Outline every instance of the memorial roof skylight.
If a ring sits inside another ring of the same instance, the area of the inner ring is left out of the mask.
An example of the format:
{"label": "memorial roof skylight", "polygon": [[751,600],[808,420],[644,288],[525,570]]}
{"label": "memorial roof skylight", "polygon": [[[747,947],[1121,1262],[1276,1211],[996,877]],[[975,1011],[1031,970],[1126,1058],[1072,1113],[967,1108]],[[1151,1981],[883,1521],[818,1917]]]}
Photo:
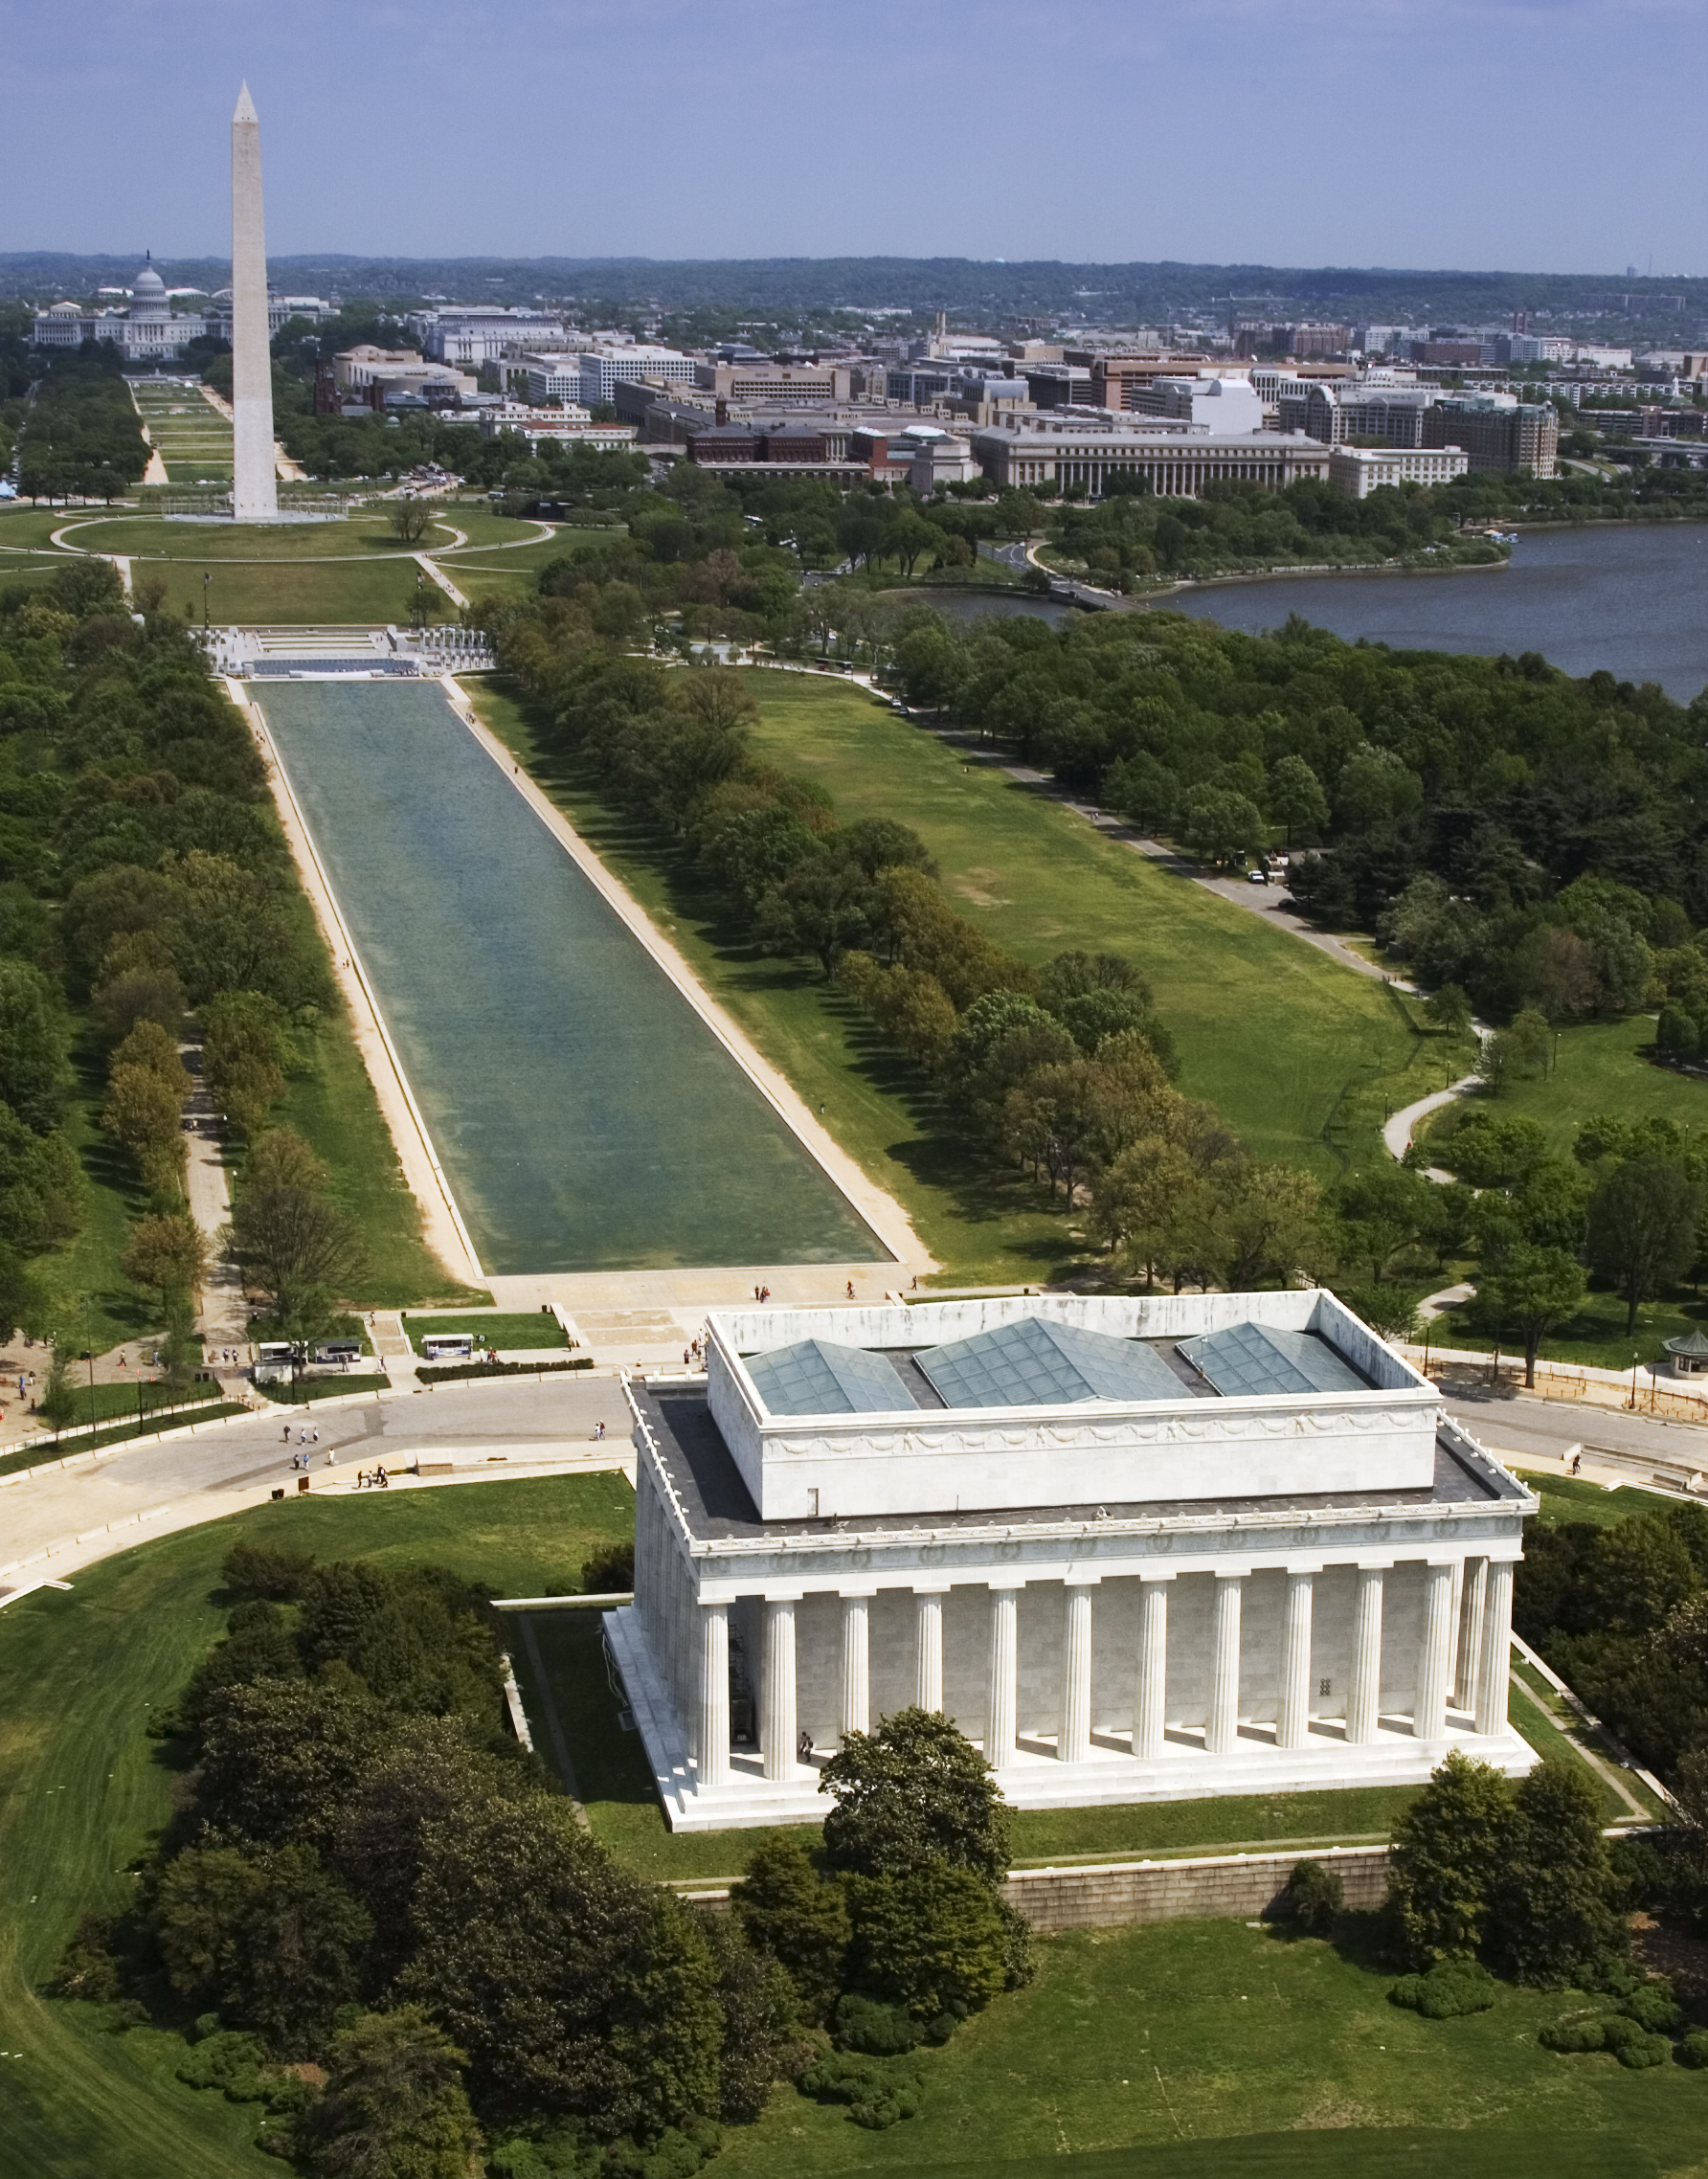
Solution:
{"label": "memorial roof skylight", "polygon": [[749,1359],[748,1372],[771,1414],[798,1416],[855,1412],[888,1412],[911,1408],[914,1404],[890,1361],[882,1354],[814,1338]]}
{"label": "memorial roof skylight", "polygon": [[1179,1352],[1202,1373],[1217,1393],[1229,1397],[1315,1394],[1368,1390],[1368,1382],[1328,1342],[1313,1332],[1273,1328],[1247,1321],[1180,1342]]}
{"label": "memorial roof skylight", "polygon": [[1041,1406],[1097,1399],[1135,1401],[1181,1399],[1184,1388],[1162,1358],[1141,1343],[1040,1318],[1025,1318],[921,1353],[916,1358],[922,1371],[949,1407]]}

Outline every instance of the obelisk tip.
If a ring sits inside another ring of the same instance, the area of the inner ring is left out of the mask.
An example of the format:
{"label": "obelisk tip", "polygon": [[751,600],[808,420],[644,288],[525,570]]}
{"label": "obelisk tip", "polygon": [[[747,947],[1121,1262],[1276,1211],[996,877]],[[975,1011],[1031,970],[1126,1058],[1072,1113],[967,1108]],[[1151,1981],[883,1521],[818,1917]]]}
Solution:
{"label": "obelisk tip", "polygon": [[258,117],[246,81],[241,84],[234,117],[234,124],[251,123],[258,124]]}

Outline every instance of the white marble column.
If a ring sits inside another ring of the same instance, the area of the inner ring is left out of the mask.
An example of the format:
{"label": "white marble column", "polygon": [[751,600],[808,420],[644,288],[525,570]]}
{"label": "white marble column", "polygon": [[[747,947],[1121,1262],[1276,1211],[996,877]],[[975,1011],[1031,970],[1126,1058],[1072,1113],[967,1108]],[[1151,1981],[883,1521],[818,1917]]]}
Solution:
{"label": "white marble column", "polygon": [[1507,1727],[1511,1636],[1511,1620],[1514,1573],[1512,1561],[1493,1561],[1488,1563],[1475,1695],[1474,1723],[1477,1734],[1492,1736],[1503,1733]]}
{"label": "white marble column", "polygon": [[1418,1660],[1413,1718],[1413,1736],[1425,1741],[1439,1741],[1445,1736],[1453,1629],[1454,1562],[1427,1563],[1424,1569],[1425,1586],[1421,1649]]}
{"label": "white marble column", "polygon": [[767,1598],[764,1603],[763,1712],[761,1737],[763,1774],[768,1781],[788,1780],[796,1774],[797,1757],[796,1598]]}
{"label": "white marble column", "polygon": [[943,1597],[942,1592],[915,1590],[917,1675],[915,1700],[918,1707],[929,1712],[941,1712],[943,1705]]}
{"label": "white marble column", "polygon": [[1000,1769],[1013,1760],[1017,1734],[1018,1674],[1017,1588],[992,1588],[990,1605],[990,1672],[984,1755],[993,1768]]}
{"label": "white marble column", "polygon": [[1308,1744],[1311,1706],[1311,1673],[1313,1657],[1314,1571],[1287,1571],[1286,1578],[1276,1747],[1294,1750]]}
{"label": "white marble column", "polygon": [[1139,1629],[1134,1707],[1133,1750],[1135,1756],[1147,1761],[1160,1756],[1164,1745],[1166,1704],[1169,1577],[1161,1579],[1141,1578],[1139,1601]]}
{"label": "white marble column", "polygon": [[1205,1750],[1211,1754],[1227,1754],[1237,1747],[1241,1651],[1243,1575],[1216,1575],[1211,1640],[1212,1681],[1205,1735]]}
{"label": "white marble column", "polygon": [[728,1606],[721,1603],[700,1605],[700,1695],[696,1754],[700,1788],[727,1785],[730,1773],[730,1715]]}
{"label": "white marble column", "polygon": [[1447,1684],[1449,1707],[1457,1707],[1461,1664],[1460,1650],[1467,1561],[1462,1558],[1453,1560],[1450,1611],[1450,1644]]}
{"label": "white marble column", "polygon": [[1062,1762],[1080,1763],[1090,1758],[1092,1653],[1092,1586],[1081,1584],[1065,1584],[1066,1601],[1063,1659],[1063,1694],[1057,1755]]}
{"label": "white marble column", "polygon": [[844,1739],[850,1734],[869,1732],[869,1602],[866,1594],[843,1594],[842,1598],[842,1667],[841,1731]]}
{"label": "white marble column", "polygon": [[1358,1568],[1353,1650],[1345,1719],[1345,1741],[1350,1744],[1364,1744],[1375,1741],[1378,1725],[1382,1661],[1383,1574],[1380,1568]]}
{"label": "white marble column", "polygon": [[1482,1631],[1489,1562],[1485,1557],[1467,1560],[1463,1581],[1453,1707],[1463,1713],[1474,1712],[1481,1652]]}

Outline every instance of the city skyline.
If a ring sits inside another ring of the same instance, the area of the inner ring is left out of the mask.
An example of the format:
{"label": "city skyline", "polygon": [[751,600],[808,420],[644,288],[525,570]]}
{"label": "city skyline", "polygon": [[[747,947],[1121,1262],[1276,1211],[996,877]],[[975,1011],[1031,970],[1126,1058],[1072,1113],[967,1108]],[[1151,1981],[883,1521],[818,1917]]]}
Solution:
{"label": "city skyline", "polygon": [[[910,11],[882,0],[851,26],[818,9],[760,10],[734,0],[712,41],[698,15],[669,0],[639,48],[618,21],[584,5],[466,10],[441,22],[308,4],[289,14],[166,0],[144,14],[99,0],[74,39],[8,0],[0,18],[10,64],[9,133],[18,170],[45,178],[0,206],[0,251],[153,248],[158,256],[207,256],[220,249],[220,141],[234,82],[246,77],[268,118],[274,254],[742,258],[840,255],[1589,270],[1689,277],[1702,270],[1700,183],[1680,178],[1670,136],[1605,99],[1607,16],[1586,6],[1403,1],[1341,26],[1295,6],[1227,0],[1187,12],[1096,0],[1057,20],[1011,5]],[[1661,0],[1626,18],[1683,71],[1708,51],[1704,0]],[[78,159],[63,158],[67,114],[78,116]]]}

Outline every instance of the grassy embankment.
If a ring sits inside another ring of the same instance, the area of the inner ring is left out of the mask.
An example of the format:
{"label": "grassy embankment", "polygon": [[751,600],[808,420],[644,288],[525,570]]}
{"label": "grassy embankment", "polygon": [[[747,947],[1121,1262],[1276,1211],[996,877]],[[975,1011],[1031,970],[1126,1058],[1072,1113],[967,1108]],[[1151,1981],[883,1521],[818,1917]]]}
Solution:
{"label": "grassy embankment", "polygon": [[132,385],[132,395],[154,449],[167,468],[169,486],[230,481],[233,470],[233,428],[230,420],[195,389],[169,383],[144,383]]}
{"label": "grassy embankment", "polygon": [[[849,2127],[843,2115],[780,2089],[756,2127],[730,2130],[718,2167],[736,2178],[907,2166],[971,2176],[997,2162],[1019,2174],[1085,2151],[1088,2175],[1363,2174],[1401,2155],[1408,2179],[1648,2174],[1691,2168],[1708,2117],[1708,2080],[1676,2068],[1630,2075],[1608,2058],[1559,2059],[1537,2046],[1536,2029],[1569,2008],[1570,1997],[1503,1990],[1494,2013],[1436,2025],[1391,2009],[1366,1924],[1355,1917],[1333,1945],[1216,1921],[1091,1933],[1043,1943],[1039,1978],[930,2054],[925,2113],[888,2135]],[[133,1880],[126,1872],[167,1821],[176,1773],[171,1746],[146,1738],[148,1709],[169,1702],[224,1619],[217,1567],[237,1536],[282,1533],[323,1556],[445,1563],[505,1594],[537,1594],[631,1528],[633,1497],[619,1476],[539,1479],[263,1508],[137,1548],[0,1613],[0,1861],[10,1876],[0,1907],[0,2034],[8,2135],[18,2168],[47,2179],[123,2171],[128,2179],[235,2179],[278,2168],[250,2148],[254,2112],[177,2083],[180,2038],[149,2028],[113,2035],[105,2010],[48,1999],[42,1988],[80,1911],[122,1903]],[[1042,1853],[1034,1827],[1140,1818],[1139,1850],[1277,1841],[1322,1830],[1333,1801],[1365,1831],[1385,1829],[1404,1795],[1374,1793],[1018,1818],[1017,1847]],[[552,1673],[596,1826],[631,1861],[648,1863],[599,1795],[625,1792],[582,1741],[580,1705],[611,1702],[591,1618],[536,1614],[537,1630],[577,1627],[590,1653]],[[752,1832],[725,1842],[702,1873],[757,1842]],[[607,1750],[634,1750],[612,1718],[600,1740]]]}
{"label": "grassy embankment", "polygon": [[[1182,1058],[1181,1089],[1211,1101],[1258,1156],[1292,1158],[1329,1178],[1351,1157],[1370,1155],[1385,1110],[1440,1084],[1441,1043],[1419,1033],[1400,996],[1340,968],[1314,949],[1096,833],[1055,802],[960,754],[858,689],[831,679],[753,670],[750,679],[762,709],[757,753],[822,783],[845,820],[887,815],[912,824],[933,855],[955,907],[1020,956],[1037,962],[1067,947],[1123,952],[1149,977]],[[605,801],[586,771],[550,753],[515,693],[475,680],[468,688],[486,724],[520,756],[767,1057],[781,1069],[869,1176],[904,1204],[952,1281],[1017,1281],[1067,1276],[1086,1259],[1083,1247],[1035,1186],[962,1142],[919,1076],[873,1039],[861,1015],[810,966],[761,956],[677,850]]]}
{"label": "grassy embankment", "polygon": [[[1655,1033],[1652,1016],[1636,1017],[1566,1028],[1559,1034],[1554,1064],[1546,1077],[1516,1080],[1496,1098],[1477,1099],[1472,1107],[1501,1120],[1526,1120],[1542,1128],[1554,1155],[1569,1157],[1579,1125],[1593,1115],[1610,1112],[1625,1120],[1667,1119],[1687,1132],[1708,1123],[1708,1083],[1653,1064],[1643,1054]],[[1609,1291],[1592,1291],[1574,1318],[1544,1342],[1543,1355],[1562,1363],[1622,1369],[1661,1358],[1663,1341],[1708,1323],[1708,1304],[1696,1288],[1681,1286],[1640,1307],[1635,1335],[1626,1334],[1627,1305]],[[1438,1342],[1490,1352],[1490,1339],[1453,1311],[1441,1320]],[[1432,1131],[1427,1122],[1417,1137],[1428,1146]],[[1442,1131],[1443,1114],[1432,1115],[1433,1131]]]}
{"label": "grassy embankment", "polygon": [[413,1314],[404,1319],[404,1331],[417,1353],[423,1337],[429,1334],[471,1333],[493,1347],[506,1349],[566,1349],[571,1342],[555,1316],[546,1313],[483,1311],[452,1314],[436,1313],[425,1316]]}
{"label": "grassy embankment", "polygon": [[172,1701],[198,1655],[224,1629],[216,1580],[224,1553],[239,1536],[281,1532],[325,1558],[362,1556],[386,1563],[438,1561],[505,1594],[537,1594],[549,1581],[572,1580],[593,1548],[631,1533],[634,1498],[622,1477],[614,1474],[467,1486],[326,1501],[290,1500],[153,1542],[76,1576],[70,1592],[40,1591],[0,1613],[0,2107],[6,2115],[7,2167],[46,2179],[227,2179],[280,2170],[250,2148],[255,2111],[182,2087],[172,2074],[185,2047],[177,2036],[147,2030],[111,2035],[102,2010],[44,1999],[42,1991],[79,1912],[119,1906],[135,1881],[126,1872],[168,1820],[176,1772],[172,1749],[146,1738],[149,1708]]}

